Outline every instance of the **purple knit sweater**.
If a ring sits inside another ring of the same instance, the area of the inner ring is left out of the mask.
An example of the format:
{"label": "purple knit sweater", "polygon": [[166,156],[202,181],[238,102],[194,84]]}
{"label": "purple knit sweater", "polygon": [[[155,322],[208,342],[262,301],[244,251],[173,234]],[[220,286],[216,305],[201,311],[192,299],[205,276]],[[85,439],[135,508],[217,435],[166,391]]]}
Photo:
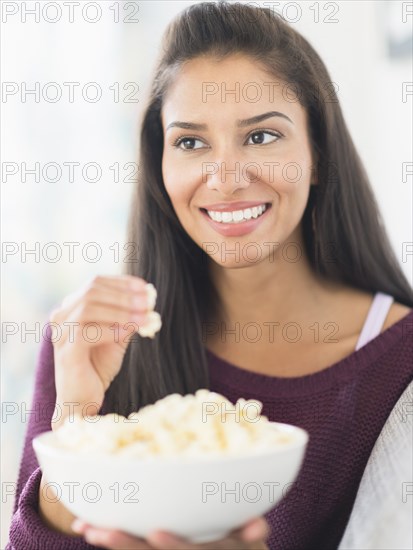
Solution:
{"label": "purple knit sweater", "polygon": [[[263,404],[263,412],[270,420],[288,423],[302,427],[309,432],[310,438],[303,466],[296,482],[285,498],[265,516],[272,527],[267,543],[271,550],[331,550],[337,548],[345,530],[364,469],[376,440],[393,407],[413,377],[412,345],[413,311],[358,350],[324,370],[297,378],[272,377],[251,372],[228,363],[207,351],[211,377],[211,390],[221,393],[234,403],[239,397],[259,399]],[[55,396],[53,347],[48,333],[42,344],[37,367],[32,408],[39,407],[40,414],[30,416],[18,478],[17,491],[7,550],[82,550],[98,548],[86,543],[83,538],[63,535],[48,528],[38,516],[38,498],[41,473],[32,446],[32,440],[36,435],[50,430]]]}

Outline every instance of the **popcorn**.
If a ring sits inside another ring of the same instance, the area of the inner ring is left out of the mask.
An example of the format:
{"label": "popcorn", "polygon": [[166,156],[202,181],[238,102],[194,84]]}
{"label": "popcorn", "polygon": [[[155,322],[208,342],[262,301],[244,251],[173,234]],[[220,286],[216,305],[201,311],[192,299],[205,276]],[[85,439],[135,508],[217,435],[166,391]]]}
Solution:
{"label": "popcorn", "polygon": [[159,331],[162,325],[161,318],[158,312],[153,311],[156,304],[157,292],[155,288],[152,283],[147,283],[145,288],[147,293],[148,305],[147,321],[144,326],[139,326],[137,331],[140,336],[154,338],[155,334]]}
{"label": "popcorn", "polygon": [[153,284],[149,283],[147,283],[145,289],[146,287],[148,302],[148,309],[152,311],[155,307],[157,295],[157,292]]}
{"label": "popcorn", "polygon": [[292,435],[287,434],[261,414],[262,402],[255,400],[239,399],[235,405],[221,395],[201,388],[194,394],[181,395],[176,393],[159,400],[154,404],[148,405],[126,417],[114,413],[92,417],[93,421],[88,421],[78,414],[72,423],[68,417],[62,426],[55,431],[57,445],[77,452],[94,453],[107,453],[122,456],[141,458],[155,456],[171,456],[194,457],[228,455],[235,455],[265,451],[292,441]]}
{"label": "popcorn", "polygon": [[161,318],[158,312],[152,311],[147,314],[147,322],[144,326],[139,326],[137,332],[143,337],[147,337],[154,338],[155,334],[159,331],[162,325]]}

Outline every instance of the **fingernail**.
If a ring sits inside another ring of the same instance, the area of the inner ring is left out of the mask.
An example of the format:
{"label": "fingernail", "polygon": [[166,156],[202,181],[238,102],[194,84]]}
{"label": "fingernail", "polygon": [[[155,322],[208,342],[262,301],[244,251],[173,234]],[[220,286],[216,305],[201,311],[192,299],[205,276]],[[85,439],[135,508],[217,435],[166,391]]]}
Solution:
{"label": "fingernail", "polygon": [[84,537],[87,542],[93,544],[98,544],[101,542],[101,538],[99,534],[95,531],[90,529],[85,532]]}
{"label": "fingernail", "polygon": [[71,529],[75,532],[80,533],[82,533],[86,524],[85,522],[77,518],[77,519],[74,520],[71,525]]}
{"label": "fingernail", "polygon": [[265,530],[263,527],[261,523],[256,524],[249,526],[244,533],[244,537],[243,535],[244,540],[250,542],[261,539],[265,534]]}

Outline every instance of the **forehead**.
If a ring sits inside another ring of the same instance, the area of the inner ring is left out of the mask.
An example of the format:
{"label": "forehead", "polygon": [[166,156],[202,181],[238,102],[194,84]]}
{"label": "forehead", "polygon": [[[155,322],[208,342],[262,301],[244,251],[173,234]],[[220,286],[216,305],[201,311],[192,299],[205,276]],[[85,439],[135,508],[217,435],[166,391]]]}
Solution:
{"label": "forehead", "polygon": [[225,114],[225,118],[240,118],[262,113],[266,111],[276,110],[282,112],[299,123],[305,123],[306,114],[297,97],[297,90],[279,78],[272,75],[255,61],[245,55],[236,54],[220,60],[213,57],[199,57],[185,63],[179,70],[165,96],[161,115],[163,127],[173,120],[197,120],[202,118],[203,122],[221,118]]}

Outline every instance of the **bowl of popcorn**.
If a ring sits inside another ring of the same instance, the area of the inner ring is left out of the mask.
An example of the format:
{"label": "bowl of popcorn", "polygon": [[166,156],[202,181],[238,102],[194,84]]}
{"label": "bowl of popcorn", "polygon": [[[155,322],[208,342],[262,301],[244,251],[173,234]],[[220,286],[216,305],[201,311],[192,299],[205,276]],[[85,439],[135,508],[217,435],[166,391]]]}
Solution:
{"label": "bowl of popcorn", "polygon": [[300,470],[308,440],[308,433],[301,428],[286,424],[271,422],[261,412],[263,403],[252,399],[240,399],[234,404],[218,393],[201,388],[194,394],[172,394],[125,417],[114,413],[89,417],[70,415],[59,429],[39,435],[33,441],[33,446],[45,479],[44,497],[53,501],[59,500],[77,517],[95,526],[121,530],[143,538],[153,530],[162,529],[198,543],[221,539],[251,519],[266,514],[287,493]]}

